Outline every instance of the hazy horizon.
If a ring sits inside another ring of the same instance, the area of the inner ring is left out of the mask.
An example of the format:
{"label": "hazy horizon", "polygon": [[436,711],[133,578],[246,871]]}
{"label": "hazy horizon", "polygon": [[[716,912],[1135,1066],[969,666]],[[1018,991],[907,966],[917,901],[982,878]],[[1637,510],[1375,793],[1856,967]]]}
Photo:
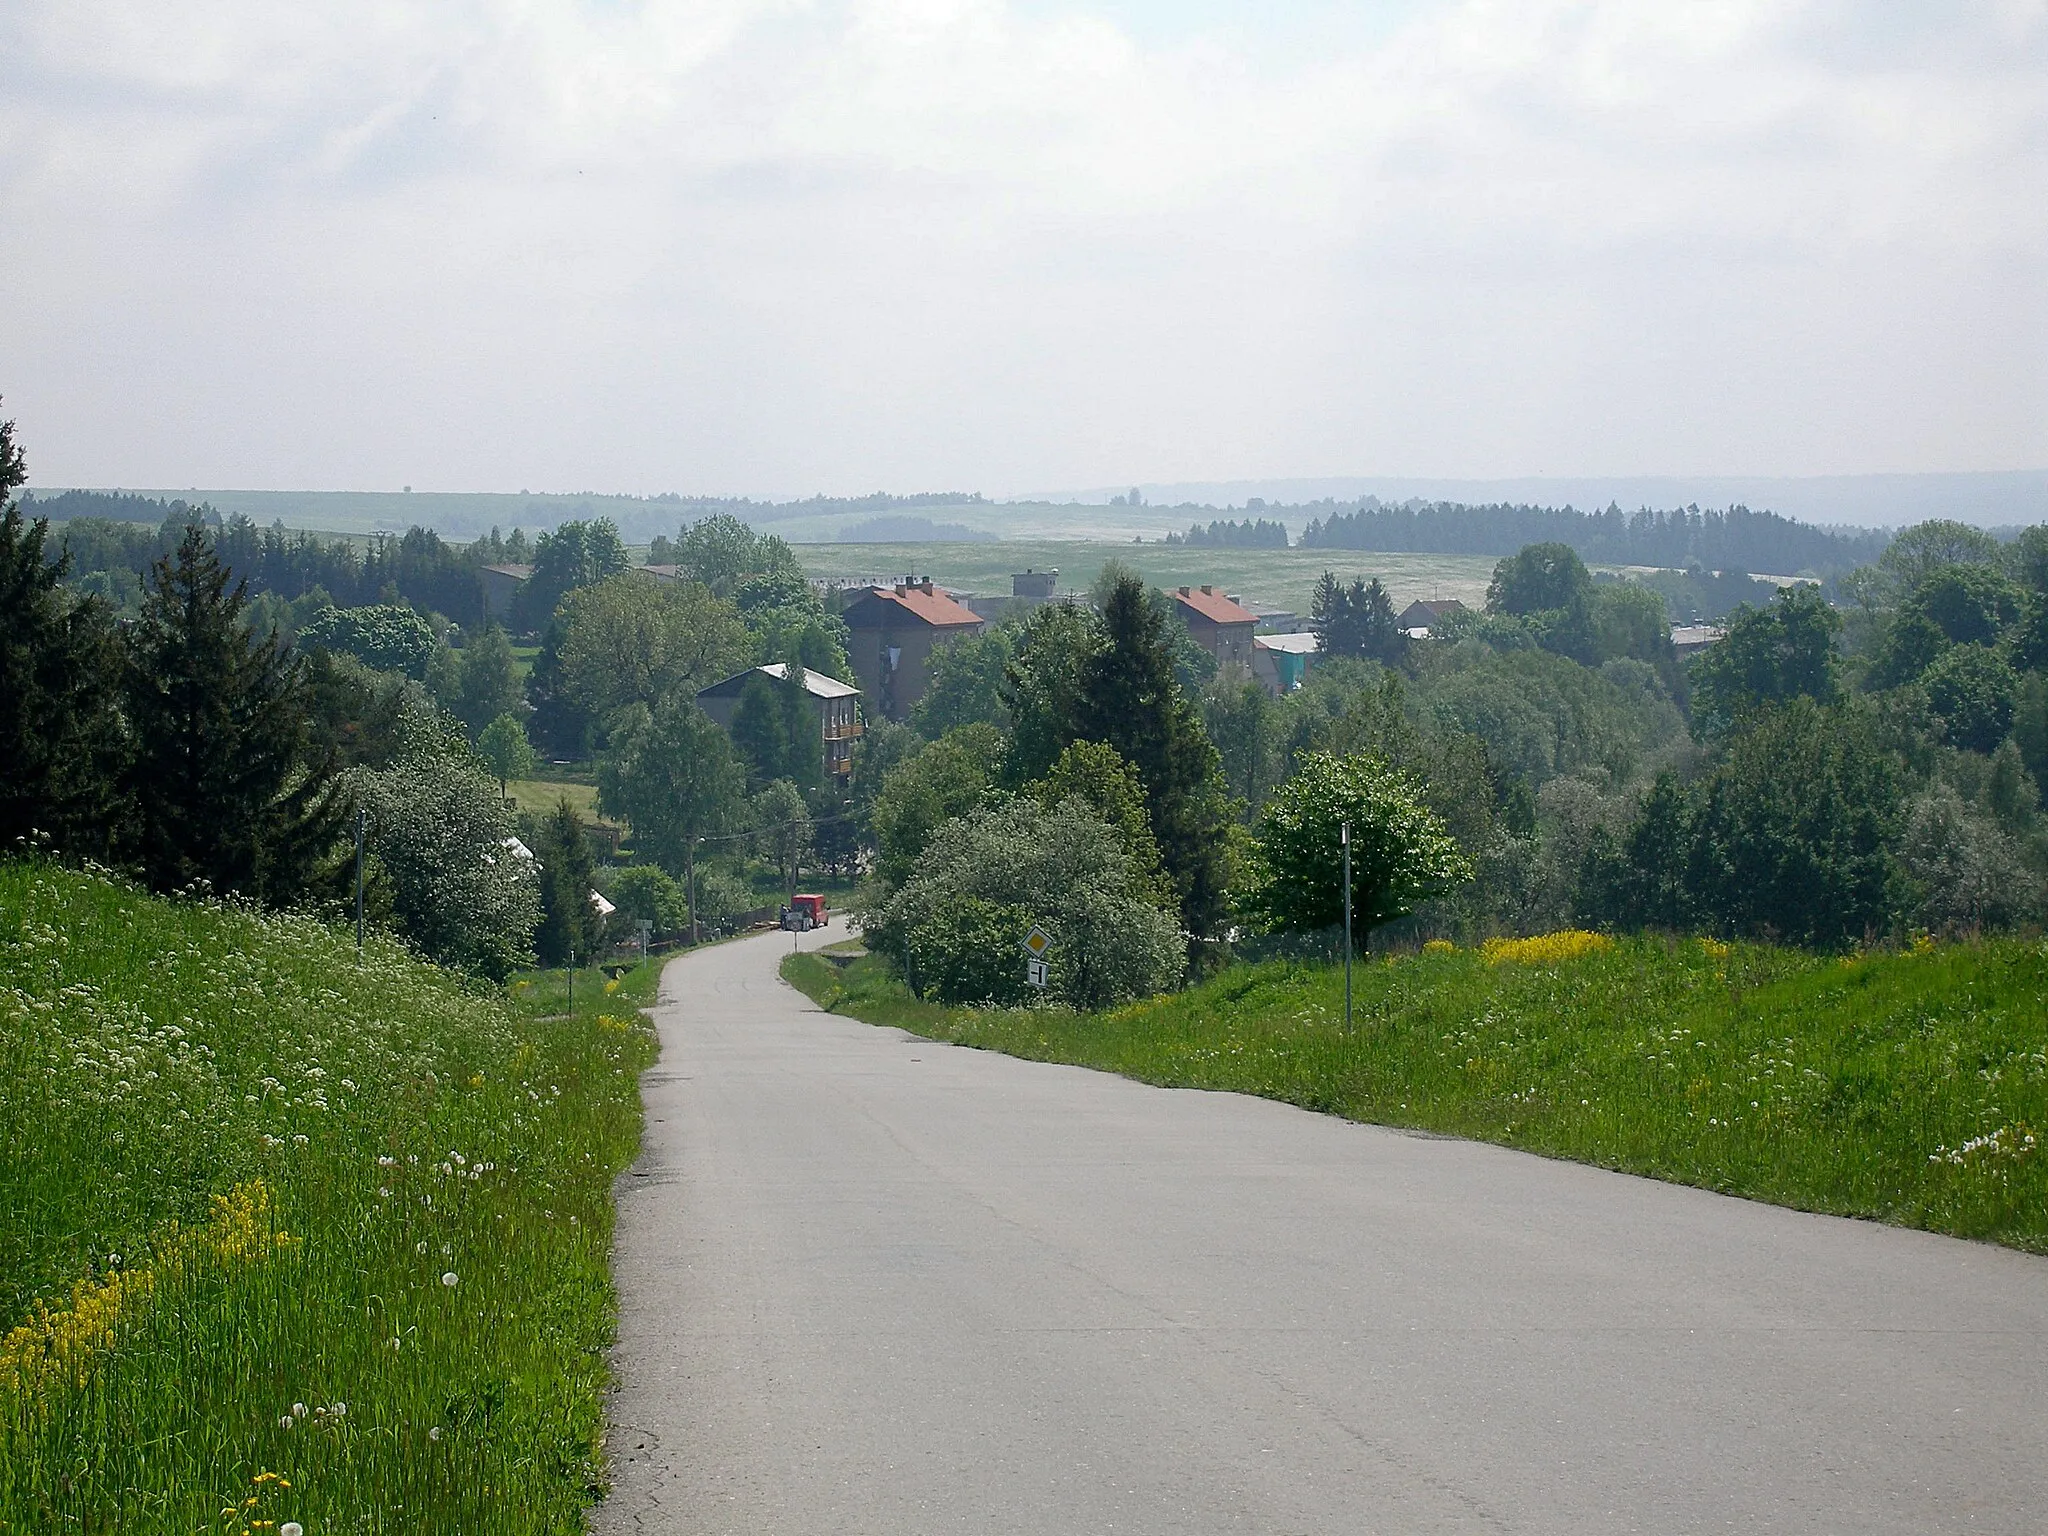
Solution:
{"label": "hazy horizon", "polygon": [[2044,470],[2048,443],[2048,2],[1645,6],[1620,0],[1312,0],[1258,7],[1219,0],[583,0],[362,7],[23,0],[0,18],[0,184],[12,236],[0,258],[0,396],[40,485],[630,488],[780,497],[915,488],[1800,481]]}

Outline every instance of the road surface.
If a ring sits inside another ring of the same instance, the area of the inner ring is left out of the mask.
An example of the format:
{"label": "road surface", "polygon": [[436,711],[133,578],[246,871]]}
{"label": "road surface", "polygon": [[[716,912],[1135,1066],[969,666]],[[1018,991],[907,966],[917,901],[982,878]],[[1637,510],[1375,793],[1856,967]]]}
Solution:
{"label": "road surface", "polygon": [[599,1532],[731,1533],[1550,1533],[2048,1531],[2048,1262],[1979,1245],[1783,1210],[1478,1145],[1360,1126],[1257,1099],[1147,1087],[1109,1076],[935,1044],[820,1012],[775,976],[786,934],[706,949],[670,965],[661,996],[662,1062],[647,1076],[648,1140],[622,1192],[616,1266],[623,1307],[611,1438],[617,1486],[592,1522]]}

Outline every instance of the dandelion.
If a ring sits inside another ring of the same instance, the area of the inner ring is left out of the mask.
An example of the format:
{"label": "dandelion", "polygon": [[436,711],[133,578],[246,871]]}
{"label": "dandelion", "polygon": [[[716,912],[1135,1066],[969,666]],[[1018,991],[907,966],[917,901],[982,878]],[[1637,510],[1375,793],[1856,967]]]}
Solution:
{"label": "dandelion", "polygon": [[286,1521],[279,1528],[279,1536],[303,1536],[303,1527],[298,1521]]}
{"label": "dandelion", "polygon": [[452,1271],[442,1273],[441,1284],[445,1287],[454,1288],[458,1283],[458,1275]]}

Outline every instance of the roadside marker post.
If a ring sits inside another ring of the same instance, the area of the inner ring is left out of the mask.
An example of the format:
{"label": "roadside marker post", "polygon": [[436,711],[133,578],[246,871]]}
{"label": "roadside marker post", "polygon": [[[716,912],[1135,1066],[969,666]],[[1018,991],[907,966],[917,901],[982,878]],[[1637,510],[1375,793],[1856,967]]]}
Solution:
{"label": "roadside marker post", "polygon": [[356,940],[359,962],[363,953],[365,934],[365,841],[366,819],[365,809],[359,804],[356,809],[355,828],[355,911]]}
{"label": "roadside marker post", "polygon": [[1349,838],[1349,820],[1341,825],[1341,833],[1344,927],[1345,991],[1345,1029],[1348,1034],[1352,1028],[1352,897],[1351,854]]}

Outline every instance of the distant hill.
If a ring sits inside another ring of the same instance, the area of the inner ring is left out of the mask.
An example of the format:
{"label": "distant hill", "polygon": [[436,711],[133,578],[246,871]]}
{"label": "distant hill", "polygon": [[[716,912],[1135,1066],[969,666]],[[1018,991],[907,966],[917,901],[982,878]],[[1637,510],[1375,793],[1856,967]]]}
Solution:
{"label": "distant hill", "polygon": [[874,494],[860,497],[815,497],[789,502],[666,494],[645,497],[598,493],[552,494],[472,492],[257,491],[226,489],[126,489],[42,487],[27,493],[54,519],[89,516],[129,521],[159,521],[169,504],[210,505],[226,519],[240,515],[257,524],[358,534],[401,533],[415,526],[433,529],[446,539],[465,541],[519,528],[530,536],[572,520],[611,517],[628,543],[646,543],[659,534],[673,536],[681,526],[719,513],[799,538],[830,529],[837,540],[842,518],[977,508],[994,511],[977,493]]}

